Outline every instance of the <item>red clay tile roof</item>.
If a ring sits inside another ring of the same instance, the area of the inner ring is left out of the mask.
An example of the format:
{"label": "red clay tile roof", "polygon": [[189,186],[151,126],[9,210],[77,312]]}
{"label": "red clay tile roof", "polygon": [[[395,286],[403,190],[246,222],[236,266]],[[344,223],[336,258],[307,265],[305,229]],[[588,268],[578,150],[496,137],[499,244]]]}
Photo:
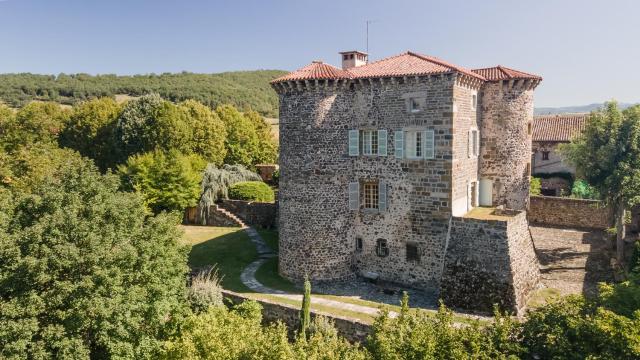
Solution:
{"label": "red clay tile roof", "polygon": [[350,78],[351,76],[348,72],[320,61],[315,61],[308,65],[272,81],[272,83],[297,80],[338,79]]}
{"label": "red clay tile roof", "polygon": [[539,76],[508,68],[498,65],[499,66],[487,68],[470,70],[474,73],[481,75],[486,78],[487,81],[510,80],[511,79],[525,79],[542,80],[542,77]]}
{"label": "red clay tile roof", "polygon": [[580,134],[586,127],[590,114],[586,113],[584,114],[567,114],[553,115],[535,116],[533,123],[532,140],[535,141],[562,142],[570,142],[572,138]]}
{"label": "red clay tile roof", "polygon": [[315,62],[305,67],[272,81],[272,83],[294,80],[329,79],[340,79],[349,78],[353,79],[390,77],[401,76],[415,76],[459,72],[482,80],[486,80],[483,76],[475,73],[469,70],[444,61],[437,58],[411,52],[406,52],[401,54],[376,61],[371,63],[346,70],[342,70],[330,65],[320,62]]}
{"label": "red clay tile roof", "polygon": [[458,72],[477,78],[484,80],[482,76],[474,73],[464,68],[457,66],[434,57],[424,55],[408,51],[404,53],[373,62],[369,64],[349,69],[348,72],[352,74],[354,78],[375,78],[399,76],[414,76]]}

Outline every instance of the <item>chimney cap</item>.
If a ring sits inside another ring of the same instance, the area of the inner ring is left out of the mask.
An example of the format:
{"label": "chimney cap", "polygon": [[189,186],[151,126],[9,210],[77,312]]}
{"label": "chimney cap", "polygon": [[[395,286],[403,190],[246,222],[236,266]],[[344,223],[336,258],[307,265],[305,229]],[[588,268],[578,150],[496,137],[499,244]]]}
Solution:
{"label": "chimney cap", "polygon": [[364,55],[368,55],[368,53],[356,50],[351,50],[353,51],[347,51],[339,52],[339,54],[348,54],[355,53]]}

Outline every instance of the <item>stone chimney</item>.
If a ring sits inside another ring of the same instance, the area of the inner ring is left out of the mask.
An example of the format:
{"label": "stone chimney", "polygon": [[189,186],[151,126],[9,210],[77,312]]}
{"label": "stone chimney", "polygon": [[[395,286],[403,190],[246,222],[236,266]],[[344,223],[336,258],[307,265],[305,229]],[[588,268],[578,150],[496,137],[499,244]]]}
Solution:
{"label": "stone chimney", "polygon": [[340,52],[342,59],[342,69],[347,70],[351,68],[360,66],[364,65],[368,63],[368,54],[363,52],[357,51],[348,51],[344,52]]}

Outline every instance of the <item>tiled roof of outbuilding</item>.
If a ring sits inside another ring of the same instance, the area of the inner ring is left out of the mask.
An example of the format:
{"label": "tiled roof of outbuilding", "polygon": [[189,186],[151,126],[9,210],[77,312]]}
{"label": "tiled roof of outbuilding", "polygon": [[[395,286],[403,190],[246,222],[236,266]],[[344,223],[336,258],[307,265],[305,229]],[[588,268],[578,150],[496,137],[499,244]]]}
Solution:
{"label": "tiled roof of outbuilding", "polygon": [[583,114],[565,114],[553,115],[535,116],[533,121],[532,138],[533,141],[558,142],[569,142],[576,136],[582,133],[586,127],[589,116],[588,112]]}
{"label": "tiled roof of outbuilding", "polygon": [[495,67],[476,69],[471,71],[482,76],[488,81],[508,80],[513,79],[523,79],[542,80],[542,77],[517,70],[512,69],[499,65]]}

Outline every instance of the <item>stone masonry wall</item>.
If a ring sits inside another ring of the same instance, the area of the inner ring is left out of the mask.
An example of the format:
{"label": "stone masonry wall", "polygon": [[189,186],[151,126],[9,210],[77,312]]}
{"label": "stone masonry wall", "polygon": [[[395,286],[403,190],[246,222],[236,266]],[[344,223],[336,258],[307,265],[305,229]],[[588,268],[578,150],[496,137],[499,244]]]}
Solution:
{"label": "stone masonry wall", "polygon": [[[268,323],[280,321],[286,324],[290,331],[294,331],[298,329],[300,324],[299,315],[300,317],[300,309],[291,305],[281,304],[267,300],[256,300],[262,307],[263,322]],[[352,342],[364,342],[367,336],[372,330],[370,325],[361,321],[354,319],[321,313],[311,310],[311,316],[314,318],[319,315],[329,318],[334,324],[339,334],[343,337]],[[227,290],[223,290],[223,297],[233,304],[238,304],[250,299],[245,296]]]}
{"label": "stone masonry wall", "polygon": [[223,200],[220,206],[240,218],[244,223],[248,225],[267,229],[274,228],[276,224],[277,203],[252,202],[240,200]]}
{"label": "stone masonry wall", "polygon": [[525,212],[503,216],[505,220],[488,220],[465,217],[454,217],[452,221],[451,235],[447,250],[444,274],[441,284],[440,296],[449,307],[468,309],[486,312],[491,312],[494,304],[498,304],[501,308],[521,314],[532,290],[536,287],[539,276],[538,262],[529,232]]}
{"label": "stone masonry wall", "polygon": [[556,226],[562,226],[583,228],[606,229],[613,225],[613,214],[611,209],[605,206],[603,202],[595,200],[575,199],[559,197],[532,196],[530,207],[528,214],[529,220],[532,223]]}
{"label": "stone masonry wall", "polygon": [[457,84],[454,88],[454,104],[453,149],[452,180],[452,203],[454,215],[462,215],[470,209],[467,206],[469,201],[468,186],[470,182],[474,182],[478,180],[478,157],[469,152],[470,130],[473,129],[480,131],[480,123],[477,114],[477,110],[473,108],[472,95],[477,94],[477,89]]}
{"label": "stone masonry wall", "polygon": [[493,180],[493,206],[505,205],[509,209],[523,210],[527,208],[529,199],[531,148],[531,130],[533,118],[533,89],[524,82],[515,82],[502,81],[491,83],[487,83],[483,86],[481,106],[482,120],[480,157],[480,178]]}
{"label": "stone masonry wall", "polygon": [[[283,276],[298,282],[307,274],[314,280],[332,280],[349,278],[364,272],[375,272],[381,279],[415,286],[435,286],[441,277],[445,235],[451,210],[451,180],[453,101],[454,74],[449,75],[356,83],[348,86],[311,86],[302,91],[292,90],[280,94],[280,187],[279,191],[280,271]],[[396,159],[394,155],[394,130],[431,129],[435,130],[436,158],[432,160]],[[388,184],[388,208],[386,212],[350,211],[348,205],[348,183],[367,180],[378,181]],[[348,156],[348,133],[349,129],[387,129],[388,156]],[[426,104],[420,113],[407,113],[404,95],[414,92],[426,92]],[[385,257],[376,256],[375,249],[377,239],[386,239],[391,252]],[[406,244],[410,242],[417,245],[420,257],[418,262],[406,260]],[[363,240],[363,251],[355,252],[356,237]]]}
{"label": "stone masonry wall", "polygon": [[183,223],[187,225],[203,225],[210,226],[233,227],[239,226],[237,222],[226,214],[218,210],[215,205],[209,207],[209,210],[201,214],[200,207],[190,207],[186,209],[183,218]]}

